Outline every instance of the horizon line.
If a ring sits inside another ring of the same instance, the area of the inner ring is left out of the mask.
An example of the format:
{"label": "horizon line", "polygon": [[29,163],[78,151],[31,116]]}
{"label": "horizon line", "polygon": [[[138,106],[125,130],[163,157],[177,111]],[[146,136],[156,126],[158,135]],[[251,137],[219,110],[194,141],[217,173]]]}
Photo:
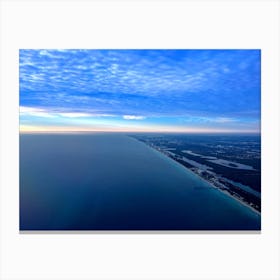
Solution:
{"label": "horizon line", "polygon": [[91,134],[92,133],[163,133],[170,134],[174,133],[187,134],[261,134],[261,131],[115,131],[111,131],[105,130],[107,131],[101,130],[79,130],[81,131],[75,130],[68,130],[62,131],[48,130],[42,131],[44,130],[30,131],[23,131],[19,130],[19,134],[65,134],[69,133],[74,134],[87,133]]}

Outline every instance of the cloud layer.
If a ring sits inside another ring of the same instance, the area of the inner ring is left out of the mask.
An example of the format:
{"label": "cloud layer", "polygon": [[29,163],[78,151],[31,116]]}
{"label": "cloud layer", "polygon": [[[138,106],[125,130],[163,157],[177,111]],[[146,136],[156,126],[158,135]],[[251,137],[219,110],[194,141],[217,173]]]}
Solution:
{"label": "cloud layer", "polygon": [[155,118],[158,123],[160,118],[167,123],[177,118],[196,123],[200,119],[203,124],[207,119],[223,125],[237,125],[242,122],[247,124],[258,123],[260,112],[260,51],[256,50],[20,50],[20,105],[24,108],[33,108],[32,110],[22,111],[22,122],[26,121],[28,116],[47,118],[60,117],[64,118],[115,117],[128,121],[147,121]]}

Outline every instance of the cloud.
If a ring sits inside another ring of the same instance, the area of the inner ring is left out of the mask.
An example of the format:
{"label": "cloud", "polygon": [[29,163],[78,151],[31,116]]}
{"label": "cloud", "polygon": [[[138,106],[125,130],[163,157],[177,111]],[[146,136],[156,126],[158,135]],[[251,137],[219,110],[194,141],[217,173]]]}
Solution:
{"label": "cloud", "polygon": [[[206,51],[183,51],[155,50],[151,51],[131,50],[56,50],[20,50],[20,87],[24,89],[44,91],[49,90],[54,91],[68,90],[88,92],[103,92],[133,94],[138,94],[146,96],[155,96],[172,93],[197,92],[210,89],[226,81],[231,88],[242,88],[250,86],[245,80],[251,77],[247,69],[255,65],[251,58],[258,57],[255,52],[243,51]],[[240,64],[246,64],[246,68],[240,71]],[[224,74],[230,68],[230,73]]]}
{"label": "cloud", "polygon": [[117,115],[107,114],[100,114],[88,113],[72,112],[68,112],[64,113],[56,113],[60,116],[69,118],[73,118],[90,117],[114,117]]}
{"label": "cloud", "polygon": [[146,118],[143,116],[128,115],[127,115],[125,115],[124,114],[123,119],[128,120],[142,120]]}
{"label": "cloud", "polygon": [[201,117],[194,117],[197,119],[203,122],[220,123],[230,123],[235,122],[238,120],[234,118],[224,117],[207,117],[203,116]]}
{"label": "cloud", "polygon": [[59,116],[73,118],[85,117],[89,117],[93,115],[86,113],[69,112],[71,113],[58,113]]}
{"label": "cloud", "polygon": [[24,111],[20,114],[40,117],[81,118],[107,117],[114,116],[128,120],[140,120],[146,118],[150,121],[152,116],[161,117],[170,117],[201,116],[196,122],[212,122],[221,125],[234,123],[234,119],[249,118],[259,119],[260,107],[260,51],[256,50],[50,50],[26,50],[20,50],[20,105],[34,110]]}
{"label": "cloud", "polygon": [[237,120],[233,118],[221,117],[219,117],[213,120],[218,123],[225,123],[234,122]]}
{"label": "cloud", "polygon": [[56,117],[52,114],[43,109],[30,107],[20,106],[20,115],[23,116],[31,116],[38,117],[49,118],[53,118]]}
{"label": "cloud", "polygon": [[109,114],[88,113],[80,112],[75,112],[63,111],[63,107],[61,112],[56,109],[54,110],[49,110],[42,108],[20,106],[20,115],[23,116],[31,116],[40,117],[53,118],[57,117],[72,118],[80,118],[99,117],[115,117],[115,115]]}

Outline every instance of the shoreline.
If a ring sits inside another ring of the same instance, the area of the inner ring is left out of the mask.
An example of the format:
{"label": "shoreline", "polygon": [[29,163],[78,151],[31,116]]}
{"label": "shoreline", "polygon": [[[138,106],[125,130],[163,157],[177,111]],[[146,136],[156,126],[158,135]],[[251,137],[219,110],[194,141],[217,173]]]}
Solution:
{"label": "shoreline", "polygon": [[235,200],[244,206],[245,206],[251,210],[256,214],[261,215],[261,212],[260,212],[256,209],[250,205],[234,196],[229,193],[228,191],[220,189],[220,188],[216,186],[212,183],[201,176],[200,176],[195,172],[189,168],[188,168],[173,158],[169,156],[165,153],[153,146],[151,146],[144,142],[137,139],[136,140],[141,142],[143,143],[152,149],[158,152],[163,155],[164,155],[172,160],[185,168],[200,179],[207,183],[212,187],[217,190],[231,198]]}
{"label": "shoreline", "polygon": [[235,199],[237,201],[241,204],[249,208],[254,212],[259,215],[261,215],[261,212],[260,212],[256,209],[243,201],[232,195],[227,191],[225,190],[223,190],[217,187],[210,182],[206,180],[191,170],[190,169],[188,169],[200,178],[206,182],[214,188],[217,189],[217,190],[231,198]]}

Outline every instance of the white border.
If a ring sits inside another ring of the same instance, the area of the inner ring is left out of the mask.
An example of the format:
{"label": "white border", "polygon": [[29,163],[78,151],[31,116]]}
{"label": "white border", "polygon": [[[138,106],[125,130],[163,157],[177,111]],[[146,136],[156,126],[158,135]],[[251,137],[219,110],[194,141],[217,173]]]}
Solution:
{"label": "white border", "polygon": [[[210,0],[184,1],[159,0],[149,1],[144,0],[128,1],[51,1],[1,0],[1,7],[1,180],[1,279],[180,279],[280,279],[279,239],[280,235],[279,198],[279,142],[279,100],[279,2],[275,0],[215,1]],[[199,48],[251,48],[262,49],[262,219],[262,234],[98,234],[19,234],[18,229],[18,52],[20,48]]]}

